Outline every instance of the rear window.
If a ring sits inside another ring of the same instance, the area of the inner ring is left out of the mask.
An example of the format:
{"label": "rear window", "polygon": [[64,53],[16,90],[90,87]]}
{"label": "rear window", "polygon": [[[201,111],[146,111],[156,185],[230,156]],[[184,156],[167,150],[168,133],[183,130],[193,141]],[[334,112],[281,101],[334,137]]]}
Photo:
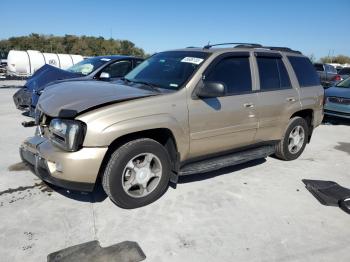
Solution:
{"label": "rear window", "polygon": [[320,85],[320,80],[318,75],[313,65],[309,59],[305,57],[289,56],[288,57],[288,58],[292,66],[298,80],[300,87],[304,87]]}
{"label": "rear window", "polygon": [[323,64],[314,64],[315,69],[318,71],[324,71],[324,69]]}
{"label": "rear window", "polygon": [[350,68],[344,68],[342,69],[338,72],[341,76],[342,75],[350,74]]}
{"label": "rear window", "polygon": [[258,57],[257,60],[259,70],[260,84],[260,90],[264,91],[291,88],[290,80],[286,69],[281,59],[282,58],[266,57]]}

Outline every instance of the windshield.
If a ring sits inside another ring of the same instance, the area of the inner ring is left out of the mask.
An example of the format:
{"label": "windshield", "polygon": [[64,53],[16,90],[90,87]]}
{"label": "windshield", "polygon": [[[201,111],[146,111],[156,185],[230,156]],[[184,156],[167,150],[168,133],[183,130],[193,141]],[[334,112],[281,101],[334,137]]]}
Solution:
{"label": "windshield", "polygon": [[336,87],[346,88],[350,88],[350,77],[342,81],[337,84]]}
{"label": "windshield", "polygon": [[152,85],[162,88],[177,90],[185,83],[205,59],[209,53],[192,51],[170,51],[156,54],[151,57],[142,63],[124,77],[126,80],[134,82],[146,83]]}
{"label": "windshield", "polygon": [[104,64],[110,61],[112,59],[108,58],[94,57],[96,58],[92,58],[86,59],[78,63],[67,69],[67,71],[84,75],[88,75],[89,74]]}

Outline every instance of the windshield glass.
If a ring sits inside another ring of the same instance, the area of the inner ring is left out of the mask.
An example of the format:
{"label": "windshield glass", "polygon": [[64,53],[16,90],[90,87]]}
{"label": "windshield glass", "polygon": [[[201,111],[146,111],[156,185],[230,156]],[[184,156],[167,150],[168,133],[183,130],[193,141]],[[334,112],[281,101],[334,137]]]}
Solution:
{"label": "windshield glass", "polygon": [[83,74],[81,75],[86,75],[90,74],[90,73],[111,60],[112,59],[108,58],[94,57],[96,58],[92,58],[86,59],[78,63],[67,69],[67,71],[74,73]]}
{"label": "windshield glass", "polygon": [[205,59],[209,53],[192,51],[170,51],[156,54],[151,57],[142,63],[124,77],[126,80],[134,82],[146,83],[152,85],[162,88],[177,90],[184,84]]}
{"label": "windshield glass", "polygon": [[346,88],[350,88],[350,77],[340,82],[335,86],[337,87]]}

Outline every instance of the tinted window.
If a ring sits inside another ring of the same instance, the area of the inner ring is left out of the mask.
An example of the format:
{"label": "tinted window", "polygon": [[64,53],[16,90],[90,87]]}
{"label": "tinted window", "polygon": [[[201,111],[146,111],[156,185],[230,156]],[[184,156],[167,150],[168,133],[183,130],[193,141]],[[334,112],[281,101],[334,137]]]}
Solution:
{"label": "tinted window", "polygon": [[337,72],[341,75],[343,75],[350,74],[350,68],[344,68],[338,71],[340,72]]}
{"label": "tinted window", "polygon": [[324,71],[324,69],[323,64],[314,64],[315,69],[318,71]]}
{"label": "tinted window", "polygon": [[320,85],[320,80],[318,75],[316,72],[314,67],[308,58],[304,57],[288,56],[288,58],[290,62],[297,77],[300,86],[303,87]]}
{"label": "tinted window", "polygon": [[132,66],[131,61],[119,61],[117,62],[112,64],[103,69],[103,72],[109,73],[111,78],[116,78],[125,76],[131,69]]}
{"label": "tinted window", "polygon": [[259,72],[260,82],[260,90],[264,91],[265,90],[276,90],[288,88],[291,88],[289,77],[285,67],[281,59],[280,58],[276,58],[259,57],[257,60]]}
{"label": "tinted window", "polygon": [[206,77],[206,81],[210,81],[221,82],[225,84],[226,88],[226,94],[237,94],[251,92],[252,90],[251,75],[249,61],[249,57],[229,57],[223,59],[218,63],[215,66],[209,73]]}
{"label": "tinted window", "polygon": [[285,88],[292,88],[289,76],[285,66],[282,60],[281,59],[277,59],[277,63],[279,71],[280,81],[280,85],[282,89]]}

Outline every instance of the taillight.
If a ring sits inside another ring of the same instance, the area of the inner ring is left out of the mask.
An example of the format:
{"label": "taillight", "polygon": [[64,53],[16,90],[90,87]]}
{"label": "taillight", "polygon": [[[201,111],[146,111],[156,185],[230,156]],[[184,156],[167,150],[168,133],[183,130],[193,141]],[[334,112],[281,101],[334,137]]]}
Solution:
{"label": "taillight", "polygon": [[340,75],[336,74],[338,75],[335,75],[333,79],[334,81],[338,81],[342,80]]}

